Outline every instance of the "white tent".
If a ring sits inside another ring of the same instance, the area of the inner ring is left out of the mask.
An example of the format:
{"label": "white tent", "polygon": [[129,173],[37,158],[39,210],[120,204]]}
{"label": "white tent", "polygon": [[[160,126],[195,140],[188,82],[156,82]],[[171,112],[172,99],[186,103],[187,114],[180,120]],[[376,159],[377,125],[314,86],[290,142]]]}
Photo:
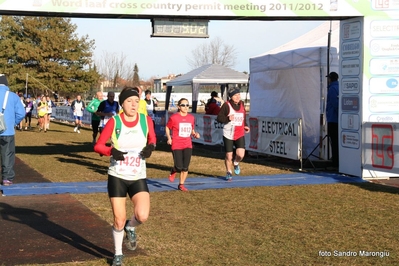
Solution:
{"label": "white tent", "polygon": [[[166,98],[166,108],[167,110],[172,86],[179,86],[192,85],[192,94],[193,112],[195,112],[197,101],[198,103],[199,85],[221,85],[226,86],[229,84],[248,84],[248,75],[244,73],[236,71],[230,68],[217,64],[207,64],[191,71],[170,81],[166,82],[168,88]],[[222,92],[223,95],[223,89]]]}
{"label": "white tent", "polygon": [[248,75],[244,73],[236,71],[230,68],[217,64],[208,64],[202,66],[187,73],[174,79],[167,82],[166,85],[169,86],[179,86],[197,84],[215,85],[220,84],[246,84],[248,81]]}
{"label": "white tent", "polygon": [[[325,112],[325,106],[327,90],[327,55],[329,53],[329,63],[330,71],[334,71],[338,72],[338,57],[336,48],[318,47],[310,47],[287,51],[275,54],[264,54],[256,57],[250,58],[250,85],[249,89],[251,100],[250,117],[302,118],[303,132],[302,142],[303,148],[303,158],[308,157],[314,148],[319,144],[320,138],[326,135],[326,127],[324,118],[321,119]],[[320,157],[328,157],[323,150],[316,149],[313,155]]]}
{"label": "white tent", "polygon": [[295,39],[267,52],[267,54],[276,54],[281,52],[286,51],[307,47],[323,47],[323,46],[327,47],[328,43],[328,34],[329,32],[331,37],[330,40],[330,46],[336,48],[338,52],[339,50],[340,30],[339,32],[340,25],[340,21],[326,21],[319,26],[308,32]]}

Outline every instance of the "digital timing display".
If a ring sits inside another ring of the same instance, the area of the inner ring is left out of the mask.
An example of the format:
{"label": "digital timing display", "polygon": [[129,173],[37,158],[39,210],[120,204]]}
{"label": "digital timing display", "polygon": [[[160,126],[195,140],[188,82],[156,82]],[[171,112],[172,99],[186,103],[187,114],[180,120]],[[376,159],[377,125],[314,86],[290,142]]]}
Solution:
{"label": "digital timing display", "polygon": [[208,31],[208,22],[210,22],[206,20],[184,19],[152,19],[152,37],[181,37],[204,38],[209,38]]}

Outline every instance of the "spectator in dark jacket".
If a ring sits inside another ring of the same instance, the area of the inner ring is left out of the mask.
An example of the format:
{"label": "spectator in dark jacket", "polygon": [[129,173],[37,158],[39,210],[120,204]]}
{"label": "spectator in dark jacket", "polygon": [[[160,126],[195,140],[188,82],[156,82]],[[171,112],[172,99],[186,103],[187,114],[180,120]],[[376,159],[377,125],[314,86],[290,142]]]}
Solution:
{"label": "spectator in dark jacket", "polygon": [[339,85],[338,81],[339,75],[335,72],[331,72],[328,76],[327,74],[329,86],[328,84],[327,101],[326,114],[328,130],[328,134],[331,141],[332,155],[332,159],[333,167],[338,167],[339,161],[338,142],[339,130],[338,125],[339,103]]}

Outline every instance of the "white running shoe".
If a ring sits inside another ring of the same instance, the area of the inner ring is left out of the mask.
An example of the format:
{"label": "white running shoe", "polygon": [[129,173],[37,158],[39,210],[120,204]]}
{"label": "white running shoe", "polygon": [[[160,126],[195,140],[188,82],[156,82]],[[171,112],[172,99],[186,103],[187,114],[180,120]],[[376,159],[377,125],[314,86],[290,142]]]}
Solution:
{"label": "white running shoe", "polygon": [[77,132],[77,127],[75,127],[74,130],[74,132]]}
{"label": "white running shoe", "polygon": [[76,132],[80,134],[80,130],[76,130],[78,131]]}

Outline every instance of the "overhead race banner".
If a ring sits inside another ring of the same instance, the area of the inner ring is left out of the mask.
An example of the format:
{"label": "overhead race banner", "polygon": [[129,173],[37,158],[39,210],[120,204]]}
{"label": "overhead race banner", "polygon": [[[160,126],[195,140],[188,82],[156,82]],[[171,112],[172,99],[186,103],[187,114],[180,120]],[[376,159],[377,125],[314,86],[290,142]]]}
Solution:
{"label": "overhead race banner", "polygon": [[378,123],[368,122],[363,124],[363,168],[367,170],[388,172],[397,174],[399,171],[399,123]]}
{"label": "overhead race banner", "polygon": [[362,16],[371,15],[376,12],[385,11],[399,10],[399,5],[397,0],[317,0],[270,0],[266,1],[252,0],[218,0],[220,1],[208,0],[194,1],[188,0],[108,0],[4,0],[0,1],[0,10],[4,11],[27,12],[57,13],[94,14],[124,15],[145,16],[195,16],[216,17],[220,16],[267,17],[307,17],[311,16],[318,17],[325,17],[334,16],[338,17],[347,16]]}

